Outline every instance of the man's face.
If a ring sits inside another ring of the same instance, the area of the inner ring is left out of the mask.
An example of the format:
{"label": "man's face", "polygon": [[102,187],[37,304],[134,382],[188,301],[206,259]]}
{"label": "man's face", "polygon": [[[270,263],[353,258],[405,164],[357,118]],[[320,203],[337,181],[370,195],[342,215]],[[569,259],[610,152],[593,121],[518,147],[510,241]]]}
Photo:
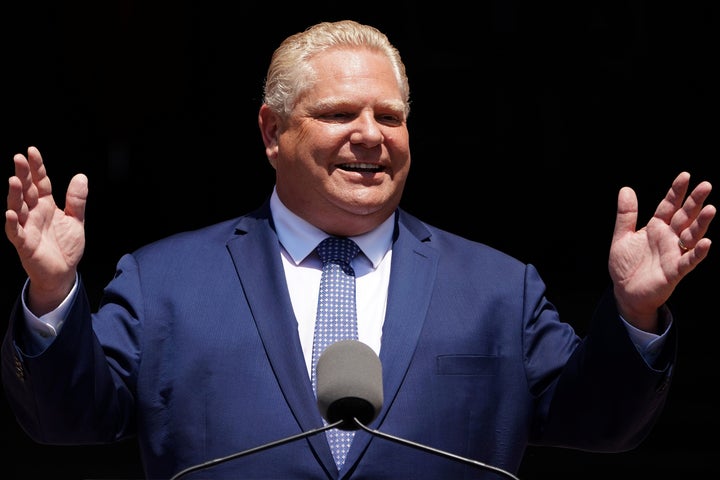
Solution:
{"label": "man's face", "polygon": [[275,116],[261,110],[261,121],[268,157],[276,170],[276,184],[279,197],[290,210],[327,232],[339,235],[357,235],[372,229],[390,216],[398,206],[410,166],[409,138],[402,95],[389,61],[383,55],[364,49],[333,49],[313,57],[311,63],[317,75],[315,84],[300,96],[287,122],[282,122]]}

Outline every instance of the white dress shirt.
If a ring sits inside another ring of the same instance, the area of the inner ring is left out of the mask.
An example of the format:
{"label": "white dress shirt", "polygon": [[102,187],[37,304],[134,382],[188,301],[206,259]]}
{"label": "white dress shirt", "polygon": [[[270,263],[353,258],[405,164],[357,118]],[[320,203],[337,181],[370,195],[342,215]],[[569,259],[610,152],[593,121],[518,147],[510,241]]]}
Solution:
{"label": "white dress shirt", "polygon": [[[309,375],[310,375],[314,329],[322,265],[314,248],[329,235],[301,218],[285,208],[274,190],[270,202],[273,219],[279,240],[282,246],[282,258],[292,304],[298,324],[298,331]],[[373,231],[363,235],[351,237],[360,248],[362,254],[355,257],[351,264],[356,274],[356,296],[358,327],[358,340],[368,345],[379,355],[383,322],[386,309],[392,251],[391,247],[394,227],[394,215],[390,217]]]}

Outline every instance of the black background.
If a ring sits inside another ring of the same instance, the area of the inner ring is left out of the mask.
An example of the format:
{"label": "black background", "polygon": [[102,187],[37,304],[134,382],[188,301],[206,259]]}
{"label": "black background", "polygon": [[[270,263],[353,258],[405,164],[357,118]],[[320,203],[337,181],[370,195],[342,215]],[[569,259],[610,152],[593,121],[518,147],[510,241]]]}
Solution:
{"label": "black background", "polygon": [[[94,2],[5,2],[0,9],[0,115],[0,174],[12,176],[12,155],[34,144],[42,151],[59,205],[64,204],[64,189],[73,173],[84,172],[90,177],[86,252],[80,268],[96,301],[121,254],[172,232],[194,228],[243,213],[263,202],[273,185],[273,171],[266,160],[256,120],[265,70],[272,51],[283,38],[321,20],[351,18],[380,27],[401,50],[410,76],[412,107],[409,123],[414,163],[402,206],[431,223],[492,245],[538,267],[562,316],[582,333],[599,295],[609,282],[606,265],[618,188],[630,184],[640,198],[640,224],[644,224],[681,170],[720,186],[718,162],[718,6],[712,0],[679,2],[603,1],[518,2],[354,2],[151,2],[110,0]],[[680,349],[675,384],[664,416],[643,445],[627,454],[593,454],[566,450],[530,448],[520,473],[522,479],[604,478],[614,474],[692,478],[720,472],[715,462],[720,419],[714,394],[717,381],[718,252],[714,251],[678,288],[671,300],[680,329]],[[0,406],[3,440],[1,478],[142,478],[134,442],[111,446],[40,446],[29,440],[15,423],[3,395]],[[0,246],[3,285],[1,311],[9,312],[25,278],[12,246],[5,239]],[[717,219],[708,236],[719,242]]]}

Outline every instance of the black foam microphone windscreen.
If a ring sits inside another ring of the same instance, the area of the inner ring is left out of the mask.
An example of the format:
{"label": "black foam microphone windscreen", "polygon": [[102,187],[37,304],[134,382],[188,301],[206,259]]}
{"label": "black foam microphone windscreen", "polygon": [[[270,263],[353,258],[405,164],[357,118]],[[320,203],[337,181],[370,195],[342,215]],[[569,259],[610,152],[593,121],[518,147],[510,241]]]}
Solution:
{"label": "black foam microphone windscreen", "polygon": [[355,430],[359,427],[354,419],[366,425],[373,421],[380,412],[383,402],[382,365],[377,355],[367,344],[354,340],[342,340],[329,345],[320,356],[317,366],[317,400],[320,413],[328,422],[333,423],[340,420],[344,422],[339,428],[347,430]]}

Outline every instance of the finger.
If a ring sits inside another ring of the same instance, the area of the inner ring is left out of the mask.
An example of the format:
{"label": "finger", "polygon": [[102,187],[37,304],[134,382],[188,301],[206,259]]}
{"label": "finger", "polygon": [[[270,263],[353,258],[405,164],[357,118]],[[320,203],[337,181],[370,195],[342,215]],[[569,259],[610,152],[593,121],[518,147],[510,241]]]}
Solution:
{"label": "finger", "polygon": [[708,238],[702,238],[695,244],[694,248],[690,249],[687,253],[683,254],[680,259],[679,270],[681,276],[684,276],[693,270],[708,256],[712,241]]}
{"label": "finger", "polygon": [[16,177],[11,177],[9,180],[7,203],[8,210],[14,211],[18,217],[18,221],[22,224],[26,223],[29,211],[28,205],[24,199],[25,197],[23,191],[22,182]]}
{"label": "finger", "polygon": [[670,224],[676,232],[680,232],[691,224],[699,214],[712,189],[711,183],[704,181],[695,187],[691,193],[684,202],[681,208],[674,213]]}
{"label": "finger", "polygon": [[[681,172],[675,179],[663,200],[659,203],[654,216],[662,220],[667,224],[670,225],[676,212],[681,208],[689,187],[690,175],[688,172]],[[683,229],[674,229],[678,233]]]}
{"label": "finger", "polygon": [[695,187],[684,203],[681,209],[677,211],[672,220],[671,225],[678,235],[682,243],[689,248],[693,248],[698,241],[703,238],[707,231],[710,223],[715,216],[716,210],[713,205],[703,205],[712,191],[712,186],[708,181],[703,181]]}
{"label": "finger", "polygon": [[51,182],[47,174],[45,166],[41,155],[39,151],[36,147],[32,146],[28,148],[28,154],[27,159],[32,179],[38,190],[38,196],[42,197],[43,196],[52,194]]}
{"label": "finger", "polygon": [[15,154],[13,158],[15,171],[15,176],[22,179],[29,179],[29,181],[32,181],[32,177],[30,173],[30,169],[28,160],[23,154],[17,153],[19,154]]}
{"label": "finger", "polygon": [[[16,178],[20,181],[19,188],[19,198],[21,202],[29,202],[36,205],[38,196],[33,181],[30,165],[26,157],[21,154],[17,154],[13,157],[15,169],[15,176],[10,178]],[[10,186],[12,189],[15,185],[11,184]],[[9,197],[7,201],[11,201]],[[16,206],[16,210],[20,207]],[[11,192],[9,189],[9,196]]]}
{"label": "finger", "polygon": [[9,177],[8,184],[7,209],[5,213],[5,232],[8,239],[16,248],[19,247],[21,239],[24,237],[22,226],[26,220],[28,215],[28,210],[27,205],[23,199],[23,184],[21,180],[18,176]]}
{"label": "finger", "polygon": [[7,209],[12,211],[19,212],[22,207],[23,203],[23,184],[21,179],[17,176],[13,176],[8,179],[8,192],[6,201]]}
{"label": "finger", "polygon": [[18,241],[21,237],[21,230],[20,225],[18,219],[18,215],[16,211],[9,208],[5,213],[5,232],[8,239],[13,245],[17,247]]}
{"label": "finger", "polygon": [[704,237],[708,229],[711,222],[716,214],[716,209],[714,205],[705,205],[701,210],[694,221],[678,235],[681,244],[685,245],[689,249],[696,248],[699,243]]}

